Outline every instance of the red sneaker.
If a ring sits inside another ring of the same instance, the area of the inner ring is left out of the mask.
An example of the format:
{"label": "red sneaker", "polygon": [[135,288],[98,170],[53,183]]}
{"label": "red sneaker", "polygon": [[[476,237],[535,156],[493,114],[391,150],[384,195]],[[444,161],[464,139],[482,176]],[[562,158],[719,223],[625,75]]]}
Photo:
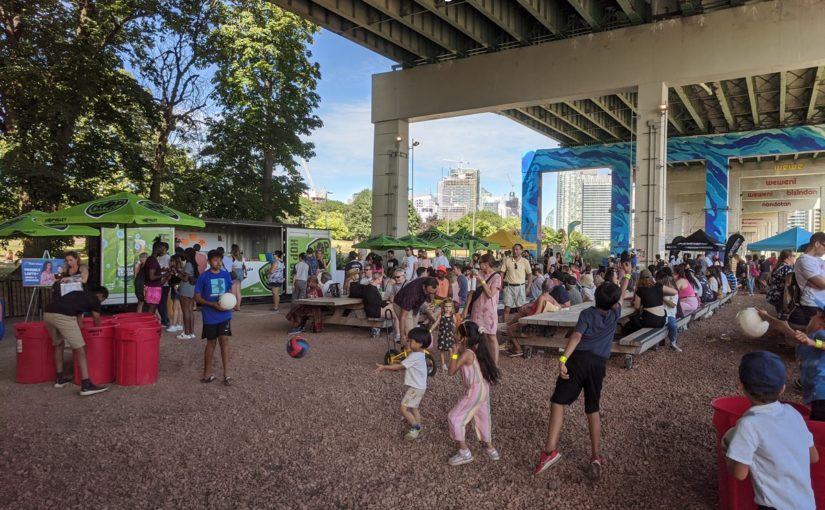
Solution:
{"label": "red sneaker", "polygon": [[536,465],[533,472],[534,475],[537,475],[558,462],[561,458],[561,454],[556,450],[548,454],[544,451],[541,452],[539,461]]}

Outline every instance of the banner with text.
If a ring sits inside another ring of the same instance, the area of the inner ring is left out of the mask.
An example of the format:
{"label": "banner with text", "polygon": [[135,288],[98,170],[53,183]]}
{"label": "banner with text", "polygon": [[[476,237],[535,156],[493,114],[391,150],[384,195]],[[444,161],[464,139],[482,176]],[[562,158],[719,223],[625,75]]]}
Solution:
{"label": "banner with text", "polygon": [[[169,244],[172,252],[174,237],[174,227],[135,227],[127,229],[128,237],[124,243],[124,228],[101,228],[101,284],[109,290],[109,297],[105,303],[123,303],[124,283],[128,284],[127,302],[137,302],[134,293],[134,268],[140,253],[145,252],[151,254],[153,240],[158,237]],[[126,266],[124,269],[124,249],[126,258]],[[124,282],[124,271],[126,275],[126,282]]]}
{"label": "banner with text", "polygon": [[21,259],[22,285],[25,287],[50,287],[55,281],[55,275],[63,271],[64,259]]}
{"label": "banner with text", "polygon": [[780,175],[742,178],[740,181],[740,189],[743,191],[776,189],[813,187],[817,188],[821,187],[825,178],[825,174],[815,174],[811,175],[804,175],[790,176]]}
{"label": "banner with text", "polygon": [[768,190],[762,190],[746,191],[742,192],[742,201],[755,200],[780,200],[789,199],[818,198],[820,195],[820,188],[794,188],[792,189]]}
{"label": "banner with text", "polygon": [[772,212],[783,211],[803,211],[815,208],[819,200],[817,197],[810,199],[790,199],[768,200],[759,201],[755,200],[742,201],[742,211],[745,213]]}

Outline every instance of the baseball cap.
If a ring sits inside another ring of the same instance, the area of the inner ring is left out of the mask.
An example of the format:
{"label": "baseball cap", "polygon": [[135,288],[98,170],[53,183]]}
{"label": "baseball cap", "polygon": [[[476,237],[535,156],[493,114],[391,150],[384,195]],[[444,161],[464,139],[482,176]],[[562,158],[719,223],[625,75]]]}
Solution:
{"label": "baseball cap", "polygon": [[438,272],[447,272],[447,271],[446,267],[442,265],[443,266],[437,266],[439,267],[435,270]]}
{"label": "baseball cap", "polygon": [[640,271],[639,278],[642,279],[648,278],[652,278],[652,274],[649,269],[644,269]]}
{"label": "baseball cap", "polygon": [[739,372],[739,378],[747,391],[755,393],[771,393],[778,392],[785,383],[786,377],[786,369],[784,363],[776,354],[765,351],[756,351],[744,355],[740,363]]}

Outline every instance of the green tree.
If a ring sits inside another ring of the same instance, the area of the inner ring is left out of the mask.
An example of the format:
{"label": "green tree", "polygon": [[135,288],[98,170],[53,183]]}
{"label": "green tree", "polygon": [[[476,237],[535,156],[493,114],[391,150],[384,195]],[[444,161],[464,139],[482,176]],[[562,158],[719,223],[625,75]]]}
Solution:
{"label": "green tree", "polygon": [[371,190],[365,189],[355,194],[349,208],[347,216],[347,222],[354,240],[363,240],[369,238],[371,234],[372,224],[372,195]]}
{"label": "green tree", "polygon": [[588,250],[592,247],[592,242],[589,237],[588,237],[579,231],[573,231],[569,237],[569,244],[568,248],[571,253],[576,253],[584,256]]}
{"label": "green tree", "polygon": [[324,229],[329,229],[334,240],[348,240],[352,237],[347,224],[347,221],[343,212],[339,211],[328,211],[325,215],[322,211],[320,216],[311,224],[311,228]]}
{"label": "green tree", "polygon": [[422,221],[419,215],[415,209],[413,202],[410,200],[408,203],[408,227],[409,233],[414,234],[418,234],[421,230],[421,225]]}
{"label": "green tree", "polygon": [[[315,25],[277,7],[267,0],[237,0],[221,8],[219,25],[209,43],[215,51],[211,58],[218,67],[213,80],[217,101],[223,108],[222,116],[215,120],[209,136],[210,147],[207,153],[213,159],[211,170],[219,175],[243,196],[244,206],[250,217],[268,220],[298,211],[300,192],[305,188],[296,163],[297,158],[310,159],[313,155],[313,144],[302,139],[323,124],[313,113],[321,100],[315,91],[320,75],[319,66],[310,60],[311,55],[307,48],[318,29]],[[282,172],[275,176],[276,167]]]}
{"label": "green tree", "polygon": [[557,245],[561,245],[564,238],[562,230],[556,230],[552,228],[548,227],[542,227],[542,244],[546,246],[547,245],[553,246]]}

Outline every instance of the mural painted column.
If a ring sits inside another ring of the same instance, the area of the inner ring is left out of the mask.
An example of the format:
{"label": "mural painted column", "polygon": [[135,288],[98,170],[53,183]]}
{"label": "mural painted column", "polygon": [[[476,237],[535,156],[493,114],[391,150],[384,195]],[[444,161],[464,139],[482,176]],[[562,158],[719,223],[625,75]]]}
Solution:
{"label": "mural painted column", "polygon": [[705,232],[711,237],[722,243],[726,242],[728,235],[728,205],[729,169],[728,158],[726,154],[713,151],[706,154],[706,182],[705,205]]}
{"label": "mural painted column", "polygon": [[522,209],[521,232],[522,238],[528,241],[537,243],[537,255],[541,253],[541,209],[541,172],[531,166],[536,152],[530,151],[523,156],[522,161]]}
{"label": "mural painted column", "polygon": [[[631,214],[632,177],[630,168],[629,159],[615,158],[611,170],[612,189],[611,200],[611,253],[617,254],[630,249],[630,240],[632,215]],[[623,144],[626,148],[629,144]],[[630,151],[627,147],[624,151]]]}
{"label": "mural painted column", "polygon": [[635,220],[634,247],[645,250],[647,260],[652,260],[655,254],[664,252],[665,240],[665,226],[666,182],[665,173],[667,157],[667,109],[668,88],[663,82],[638,85],[638,106],[637,139],[635,163],[635,194],[634,198]]}

